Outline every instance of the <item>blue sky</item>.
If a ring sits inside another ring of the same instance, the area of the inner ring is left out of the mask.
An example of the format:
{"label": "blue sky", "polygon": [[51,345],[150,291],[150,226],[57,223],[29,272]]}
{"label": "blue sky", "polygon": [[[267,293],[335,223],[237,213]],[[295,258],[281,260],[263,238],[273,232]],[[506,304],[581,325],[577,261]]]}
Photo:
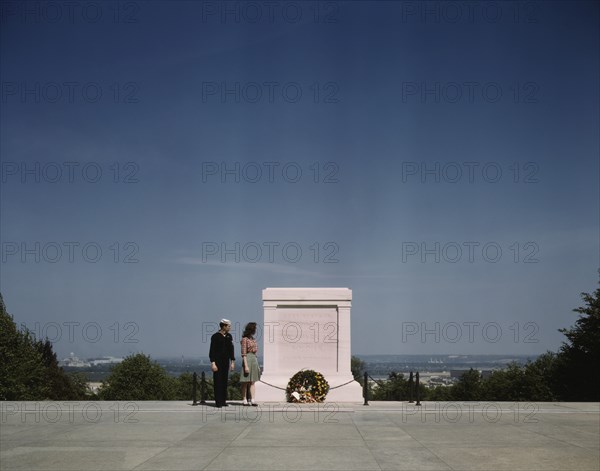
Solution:
{"label": "blue sky", "polygon": [[[580,292],[596,289],[599,265],[599,13],[597,2],[511,2],[455,3],[455,11],[442,2],[321,2],[317,21],[313,2],[281,2],[270,17],[267,2],[134,2],[82,3],[70,17],[68,2],[55,2],[57,10],[3,1],[1,37],[1,292],[16,321],[58,337],[57,352],[89,356],[142,350],[153,355],[206,355],[203,329],[223,316],[240,323],[262,320],[261,290],[268,286],[346,286],[353,290],[352,349],[356,354],[537,353],[558,348],[563,337],[556,329],[573,324]],[[222,244],[234,251],[238,242],[240,261],[220,253]],[[421,332],[438,329],[441,339]],[[419,333],[401,336],[417,324]]]}

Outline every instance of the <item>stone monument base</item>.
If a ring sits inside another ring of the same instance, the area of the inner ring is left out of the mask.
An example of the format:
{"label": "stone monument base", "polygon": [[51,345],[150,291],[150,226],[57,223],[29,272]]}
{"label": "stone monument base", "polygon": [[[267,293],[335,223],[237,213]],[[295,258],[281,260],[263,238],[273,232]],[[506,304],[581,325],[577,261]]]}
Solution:
{"label": "stone monument base", "polygon": [[351,369],[351,348],[350,315],[352,292],[349,288],[265,288],[263,292],[264,322],[263,327],[263,374],[260,382],[256,384],[256,401],[261,402],[273,401],[286,402],[285,389],[291,377],[299,371],[305,369],[315,370],[323,374],[331,389],[326,397],[325,402],[363,402],[362,389],[359,383],[354,380]]}
{"label": "stone monument base", "polygon": [[[326,397],[325,402],[363,402],[363,391],[361,385],[350,376],[348,377],[336,376],[334,379],[324,374],[325,378],[329,384],[331,388],[344,384],[343,386],[330,390]],[[256,402],[287,402],[285,390],[289,381],[290,377],[273,377],[263,375],[261,382],[255,383],[256,391]]]}

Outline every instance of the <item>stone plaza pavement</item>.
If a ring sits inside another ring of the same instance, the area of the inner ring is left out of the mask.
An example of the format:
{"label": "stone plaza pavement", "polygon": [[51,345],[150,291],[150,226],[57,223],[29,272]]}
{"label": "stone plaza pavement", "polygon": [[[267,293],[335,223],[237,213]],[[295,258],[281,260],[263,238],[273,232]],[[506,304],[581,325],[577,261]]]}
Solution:
{"label": "stone plaza pavement", "polygon": [[600,405],[596,403],[528,403],[424,402],[420,408],[402,402],[373,402],[369,405],[332,403],[309,405],[266,403],[257,408],[234,405],[221,409],[182,402],[0,402],[0,467],[1,471],[18,470],[297,470],[505,470],[516,471],[555,470],[600,470]]}

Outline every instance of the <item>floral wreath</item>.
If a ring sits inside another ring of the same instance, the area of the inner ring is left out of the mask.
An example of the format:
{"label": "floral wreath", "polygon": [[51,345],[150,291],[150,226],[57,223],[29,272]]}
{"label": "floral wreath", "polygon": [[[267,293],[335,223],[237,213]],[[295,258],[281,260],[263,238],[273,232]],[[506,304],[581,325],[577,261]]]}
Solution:
{"label": "floral wreath", "polygon": [[329,389],[329,385],[322,374],[313,370],[301,370],[292,376],[286,388],[286,396],[288,402],[303,403],[319,403],[324,401]]}

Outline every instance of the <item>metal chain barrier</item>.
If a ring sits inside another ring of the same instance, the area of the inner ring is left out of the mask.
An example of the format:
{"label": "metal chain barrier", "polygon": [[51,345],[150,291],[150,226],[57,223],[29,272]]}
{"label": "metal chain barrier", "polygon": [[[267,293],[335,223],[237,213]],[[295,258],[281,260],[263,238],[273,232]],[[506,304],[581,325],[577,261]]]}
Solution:
{"label": "metal chain barrier", "polygon": [[345,383],[332,387],[329,388],[330,390],[339,388],[341,387],[352,383],[356,381],[354,379]]}
{"label": "metal chain barrier", "polygon": [[258,381],[260,382],[274,388],[279,389],[285,391],[286,391],[286,388],[282,388],[271,384],[261,380]]}
{"label": "metal chain barrier", "polygon": [[[355,381],[354,379],[345,383],[332,387],[329,388],[329,390],[336,389],[349,384],[353,383]],[[259,380],[259,382],[260,382],[267,385],[281,390],[286,391],[286,388],[283,388],[273,385],[262,380]]]}
{"label": "metal chain barrier", "polygon": [[377,383],[380,387],[385,387],[384,383],[381,383],[381,382],[377,380],[372,377],[367,373],[368,378],[370,378],[373,382]]}
{"label": "metal chain barrier", "polygon": [[[415,406],[421,406],[420,398],[419,379],[419,372],[416,372],[416,386],[413,382],[413,371],[410,372],[410,377],[408,381],[409,393],[409,403],[413,403],[412,397],[413,393],[413,389],[416,389],[416,395],[417,401]],[[365,371],[364,376],[363,392],[364,404],[362,405],[368,406],[369,396],[369,391],[368,380],[371,379],[375,383],[381,387],[385,389],[385,384],[375,379],[366,372]]]}
{"label": "metal chain barrier", "polygon": [[[363,389],[364,405],[368,405],[368,385],[367,383],[369,379],[381,387],[385,388],[385,384],[374,378],[366,372],[364,374],[364,382]],[[201,399],[200,404],[205,404],[206,394],[206,386],[205,373],[202,371],[202,378],[200,382],[201,390]],[[197,391],[196,384],[197,386],[198,381],[196,373],[193,374],[193,406],[198,404],[196,395]],[[285,391],[288,389],[274,385],[260,379],[259,382],[279,390]],[[331,390],[339,388],[352,383],[356,380],[354,379],[342,384],[328,388]],[[418,386],[419,385],[418,372],[417,374],[417,405],[420,405]],[[409,387],[412,393],[412,371],[409,383]],[[412,396],[410,401],[412,403]]]}
{"label": "metal chain barrier", "polygon": [[[207,386],[205,372],[201,372],[201,379],[199,380],[196,372],[194,372],[192,378],[192,392],[193,406],[197,406],[199,404],[206,405]],[[200,402],[198,402],[197,397],[197,389],[198,384],[200,387]]]}

